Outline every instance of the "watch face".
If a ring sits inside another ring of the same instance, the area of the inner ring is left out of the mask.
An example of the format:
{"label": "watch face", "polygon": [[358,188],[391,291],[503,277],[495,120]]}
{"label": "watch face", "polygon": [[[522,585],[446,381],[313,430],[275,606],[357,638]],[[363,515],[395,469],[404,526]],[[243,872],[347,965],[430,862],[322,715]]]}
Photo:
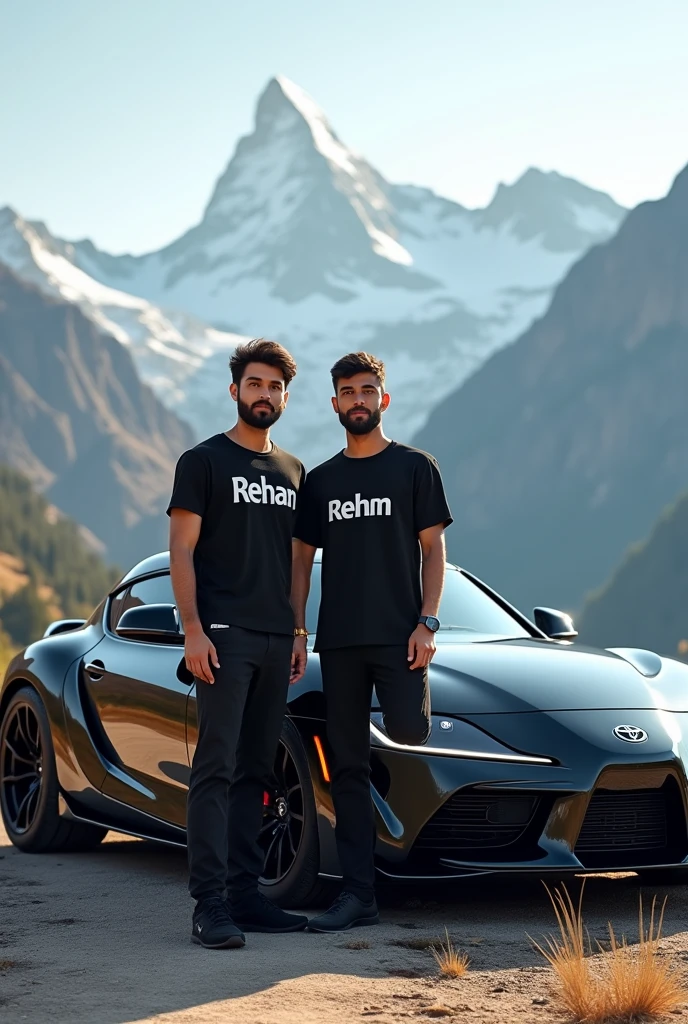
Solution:
{"label": "watch face", "polygon": [[427,628],[434,632],[438,630],[440,626],[440,621],[438,618],[431,616],[427,616],[425,619],[425,624]]}

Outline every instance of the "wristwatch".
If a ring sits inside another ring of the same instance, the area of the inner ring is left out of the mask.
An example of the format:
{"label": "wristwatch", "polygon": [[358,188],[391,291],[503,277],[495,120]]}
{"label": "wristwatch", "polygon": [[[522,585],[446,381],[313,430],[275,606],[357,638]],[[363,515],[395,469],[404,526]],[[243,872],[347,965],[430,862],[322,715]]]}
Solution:
{"label": "wristwatch", "polygon": [[295,627],[294,630],[294,637],[308,637],[309,635],[308,630],[302,627]]}
{"label": "wristwatch", "polygon": [[440,627],[440,620],[434,616],[421,616],[418,621],[428,629],[434,633],[438,631]]}

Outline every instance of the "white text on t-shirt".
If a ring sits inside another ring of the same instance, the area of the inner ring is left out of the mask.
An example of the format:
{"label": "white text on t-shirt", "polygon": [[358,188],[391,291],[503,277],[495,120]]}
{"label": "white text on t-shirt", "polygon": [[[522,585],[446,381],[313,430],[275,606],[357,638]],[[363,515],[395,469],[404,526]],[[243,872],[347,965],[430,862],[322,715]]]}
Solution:
{"label": "white text on t-shirt", "polygon": [[356,493],[354,501],[342,501],[338,499],[329,500],[328,507],[329,512],[328,521],[358,518],[362,516],[391,516],[392,500],[388,497],[380,498],[362,499],[360,493]]}
{"label": "white text on t-shirt", "polygon": [[241,500],[249,503],[255,503],[283,505],[296,509],[296,493],[294,489],[267,483],[265,476],[261,474],[260,483],[254,482],[249,483],[245,477],[238,476],[232,477],[233,487],[233,499],[236,504]]}

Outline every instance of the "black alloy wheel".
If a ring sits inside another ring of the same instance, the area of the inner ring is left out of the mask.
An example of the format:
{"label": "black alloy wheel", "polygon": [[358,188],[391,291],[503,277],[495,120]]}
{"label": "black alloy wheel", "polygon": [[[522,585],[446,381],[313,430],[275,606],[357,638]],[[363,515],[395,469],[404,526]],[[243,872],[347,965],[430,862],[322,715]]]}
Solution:
{"label": "black alloy wheel", "polygon": [[39,723],[32,707],[27,703],[21,702],[14,705],[5,723],[0,752],[0,792],[2,801],[3,815],[12,832],[20,836],[29,831],[36,818],[43,781],[43,755]]}
{"label": "black alloy wheel", "polygon": [[281,740],[278,747],[274,772],[274,790],[265,794],[264,820],[259,835],[259,842],[265,857],[261,884],[266,888],[279,884],[286,877],[296,860],[303,836],[305,819],[303,786],[294,760],[286,744]]}
{"label": "black alloy wheel", "polygon": [[98,825],[61,816],[59,806],[59,787],[50,721],[43,701],[34,688],[27,684],[13,694],[6,706],[0,726],[0,810],[7,833],[14,846],[28,853],[91,850],[100,843],[107,833],[107,829]]}
{"label": "black alloy wheel", "polygon": [[264,795],[264,815],[259,841],[265,857],[263,874],[260,880],[262,892],[272,900],[285,907],[302,907],[327,904],[331,895],[331,884],[320,878],[320,849],[315,795],[311,771],[316,769],[307,752],[307,747],[312,748],[313,740],[309,734],[302,736],[295,720],[287,718],[284,722],[275,760],[270,791]]}

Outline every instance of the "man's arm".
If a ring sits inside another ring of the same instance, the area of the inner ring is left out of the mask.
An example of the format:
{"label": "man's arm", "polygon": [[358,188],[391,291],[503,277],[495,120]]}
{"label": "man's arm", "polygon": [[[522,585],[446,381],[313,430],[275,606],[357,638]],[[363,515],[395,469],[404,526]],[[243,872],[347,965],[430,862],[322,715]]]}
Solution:
{"label": "man's arm", "polygon": [[[420,531],[419,538],[422,554],[422,606],[421,615],[437,617],[444,585],[446,554],[443,523]],[[436,651],[434,633],[425,626],[419,623],[409,640],[408,655],[411,669],[428,666]]]}
{"label": "man's arm", "polygon": [[[316,548],[297,539],[293,539],[293,545],[291,602],[294,613],[295,628],[305,628],[305,610],[310,587],[312,569]],[[307,659],[307,637],[297,635],[294,639],[290,684],[298,682],[304,675]]]}
{"label": "man's arm", "polygon": [[170,565],[172,585],[185,637],[185,660],[188,670],[196,677],[210,684],[215,683],[211,667],[220,668],[215,647],[203,631],[198,612],[196,596],[196,580],[193,556],[200,533],[202,517],[185,509],[172,508],[170,512]]}

